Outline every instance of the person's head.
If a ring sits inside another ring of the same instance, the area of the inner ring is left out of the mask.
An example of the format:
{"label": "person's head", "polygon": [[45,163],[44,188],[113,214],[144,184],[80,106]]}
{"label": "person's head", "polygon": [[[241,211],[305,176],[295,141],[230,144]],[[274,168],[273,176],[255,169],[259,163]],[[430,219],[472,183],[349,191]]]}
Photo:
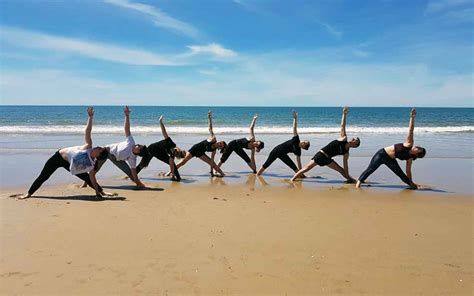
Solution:
{"label": "person's head", "polygon": [[418,158],[423,158],[426,154],[426,149],[422,147],[418,146],[413,146],[410,151],[410,155],[414,157],[413,158],[414,160]]}
{"label": "person's head", "polygon": [[132,151],[134,155],[137,155],[143,157],[148,157],[149,154],[147,146],[138,144],[137,144],[133,147]]}
{"label": "person's head", "polygon": [[172,154],[172,156],[177,158],[179,159],[183,159],[186,155],[186,151],[181,149],[177,147],[176,147],[171,150]]}
{"label": "person's head", "polygon": [[214,149],[219,149],[222,154],[224,152],[226,147],[227,147],[227,145],[225,141],[220,141],[216,142],[212,145]]}
{"label": "person's head", "polygon": [[299,144],[299,147],[305,150],[308,150],[310,146],[310,142],[306,140],[303,140],[305,141],[301,141]]}
{"label": "person's head", "polygon": [[99,146],[94,148],[93,147],[91,154],[91,158],[97,160],[103,160],[107,158],[108,156],[108,151],[105,147],[101,147]]}
{"label": "person's head", "polygon": [[348,142],[350,148],[356,148],[360,146],[360,140],[357,136],[356,138],[353,138],[349,141]]}
{"label": "person's head", "polygon": [[264,147],[264,142],[260,141],[255,141],[251,143],[251,147],[256,149],[257,152],[260,152]]}

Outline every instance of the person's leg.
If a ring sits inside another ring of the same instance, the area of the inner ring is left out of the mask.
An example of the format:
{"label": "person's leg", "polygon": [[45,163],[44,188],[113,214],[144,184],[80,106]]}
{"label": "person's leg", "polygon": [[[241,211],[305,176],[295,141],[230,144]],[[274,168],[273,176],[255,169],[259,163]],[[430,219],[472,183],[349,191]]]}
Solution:
{"label": "person's leg", "polygon": [[412,183],[408,177],[403,171],[400,167],[396,159],[391,159],[391,161],[387,161],[385,164],[405,183],[410,186],[411,186]]}
{"label": "person's leg", "polygon": [[219,163],[220,164],[219,167],[224,163],[225,163],[230,156],[234,150],[234,142],[231,141],[231,143],[229,143],[221,157]]}
{"label": "person's leg", "polygon": [[60,160],[63,160],[59,152],[56,152],[53,156],[48,159],[43,168],[40,174],[32,184],[29,190],[28,189],[28,194],[23,197],[28,197],[34,194],[46,180],[48,180],[51,175],[58,169],[56,168],[62,167],[62,161]]}
{"label": "person's leg", "polygon": [[209,164],[212,168],[213,169],[217,171],[217,172],[223,176],[225,176],[224,172],[223,172],[211,158],[205,154],[201,156],[200,159]]}
{"label": "person's leg", "polygon": [[296,165],[287,154],[279,156],[281,157],[278,158],[283,162],[295,172],[295,173],[298,172],[298,169]]}
{"label": "person's leg", "polygon": [[[345,178],[349,180],[344,170],[337,162],[333,161],[327,165],[330,168],[338,172]],[[355,182],[352,180],[351,178],[352,182]]]}
{"label": "person's leg", "polygon": [[[109,155],[109,159],[121,170],[133,181],[134,179],[129,166],[125,161],[121,160],[117,160],[115,156],[111,155]],[[137,173],[138,175],[138,170]]]}
{"label": "person's leg", "polygon": [[261,175],[277,158],[277,154],[273,152],[271,152],[268,157],[264,164],[262,166],[257,173],[257,175]]}
{"label": "person's leg", "polygon": [[248,155],[243,149],[239,147],[239,149],[234,149],[235,153],[245,161],[254,173],[256,172],[256,167],[254,163],[253,163]]}
{"label": "person's leg", "polygon": [[384,157],[383,153],[385,153],[382,148],[374,155],[370,162],[368,167],[367,168],[360,176],[357,183],[356,187],[360,187],[360,183],[364,183],[367,178],[380,167],[380,165],[384,163]]}
{"label": "person's leg", "polygon": [[[98,172],[106,161],[108,159],[105,159],[101,160],[96,160],[96,164],[94,169],[97,173]],[[88,184],[85,182],[83,182],[80,187],[83,188],[87,187]],[[109,157],[110,159],[110,155],[109,153]]]}
{"label": "person's leg", "polygon": [[[88,173],[83,173],[75,175],[76,176],[82,180],[90,187],[94,189],[94,187],[90,179],[90,177]],[[103,193],[103,188],[98,184],[97,184],[99,192]]]}
{"label": "person's leg", "polygon": [[302,175],[314,168],[317,164],[312,158],[309,163],[300,170],[296,172],[294,176],[291,179],[292,183],[294,181]]}

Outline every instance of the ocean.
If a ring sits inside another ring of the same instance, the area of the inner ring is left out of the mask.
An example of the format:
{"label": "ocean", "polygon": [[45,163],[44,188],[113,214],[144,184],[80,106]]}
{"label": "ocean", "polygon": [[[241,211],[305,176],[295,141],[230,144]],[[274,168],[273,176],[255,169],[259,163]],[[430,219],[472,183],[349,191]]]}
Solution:
{"label": "ocean", "polygon": [[[302,140],[311,140],[311,148],[303,153],[303,165],[322,147],[339,136],[341,113],[341,107],[181,107],[159,106],[131,106],[131,130],[136,142],[147,145],[162,139],[158,118],[163,113],[168,132],[178,146],[187,149],[208,136],[207,123],[207,113],[210,109],[214,114],[214,130],[218,138],[226,141],[247,136],[253,114],[259,115],[255,130],[257,138],[265,142],[265,148],[257,155],[257,165],[261,164],[274,146],[290,138],[292,133],[292,111],[298,111],[298,131]],[[87,119],[86,106],[0,106],[0,135],[1,186],[15,186],[29,184],[39,172],[47,158],[59,148],[83,144],[84,127]],[[474,108],[417,108],[415,144],[427,148],[427,156],[414,165],[415,176],[417,167],[422,167],[430,176],[428,183],[437,182],[448,191],[472,194],[473,169]],[[406,140],[410,108],[355,107],[350,109],[347,121],[347,132],[349,137],[360,137],[362,146],[351,151],[351,169],[355,178],[366,167],[372,155],[380,148]],[[121,141],[123,137],[123,106],[94,106],[93,145],[103,145]],[[225,170],[236,172],[247,172],[247,167],[237,156],[232,156]],[[183,170],[200,176],[207,171],[194,159],[194,164]],[[291,177],[291,173],[284,165],[276,164],[274,170],[286,178]],[[342,179],[328,169],[318,168],[318,175]],[[390,182],[400,184],[399,180],[388,172],[382,176]],[[120,171],[109,168],[110,176],[120,175]],[[167,168],[156,164],[161,171]],[[448,174],[445,179],[441,174]]]}

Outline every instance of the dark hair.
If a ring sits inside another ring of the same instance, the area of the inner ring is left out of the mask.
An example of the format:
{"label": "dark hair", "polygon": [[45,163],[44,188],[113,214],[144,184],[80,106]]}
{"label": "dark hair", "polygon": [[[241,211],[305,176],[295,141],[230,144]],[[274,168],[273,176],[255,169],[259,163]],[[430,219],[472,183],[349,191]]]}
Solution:
{"label": "dark hair", "polygon": [[358,142],[357,146],[354,147],[356,148],[360,146],[360,141],[359,137],[354,138],[359,141]]}
{"label": "dark hair", "polygon": [[107,149],[104,147],[96,147],[103,150],[101,152],[96,158],[98,160],[104,160],[108,157],[109,153]]}
{"label": "dark hair", "polygon": [[151,154],[150,154],[146,145],[140,145],[140,150],[138,154],[140,156],[143,158],[147,158],[150,157],[151,159]]}
{"label": "dark hair", "polygon": [[225,141],[220,141],[223,143],[223,147],[221,149],[220,147],[220,152],[222,155],[225,151],[227,147],[227,145]]}
{"label": "dark hair", "polygon": [[417,156],[412,159],[415,160],[418,158],[423,158],[426,154],[426,149],[422,147],[418,146],[415,146],[415,147],[421,151],[418,154],[417,152]]}
{"label": "dark hair", "polygon": [[264,146],[265,146],[263,141],[259,141],[259,144],[257,148],[260,150],[264,148]]}

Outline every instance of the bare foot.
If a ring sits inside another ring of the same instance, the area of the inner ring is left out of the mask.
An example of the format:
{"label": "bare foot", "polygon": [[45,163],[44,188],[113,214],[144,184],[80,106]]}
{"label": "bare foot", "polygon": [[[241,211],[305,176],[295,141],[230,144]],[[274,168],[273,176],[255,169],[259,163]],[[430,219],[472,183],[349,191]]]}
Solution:
{"label": "bare foot", "polygon": [[358,180],[355,186],[358,190],[361,186],[361,182]]}
{"label": "bare foot", "polygon": [[114,192],[110,193],[112,192],[106,192],[104,191],[100,193],[104,196],[112,197],[115,196],[118,196],[118,193]]}
{"label": "bare foot", "polygon": [[24,194],[14,194],[9,196],[12,197],[16,197],[18,199],[26,199],[31,197],[32,196],[28,193]]}
{"label": "bare foot", "polygon": [[87,183],[85,182],[84,182],[78,187],[81,188],[86,188],[87,187]]}

